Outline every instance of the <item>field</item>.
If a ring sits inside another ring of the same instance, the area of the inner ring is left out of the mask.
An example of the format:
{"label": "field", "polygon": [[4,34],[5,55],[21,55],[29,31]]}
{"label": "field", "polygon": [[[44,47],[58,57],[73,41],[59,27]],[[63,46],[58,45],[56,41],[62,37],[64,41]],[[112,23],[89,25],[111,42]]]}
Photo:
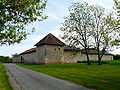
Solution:
{"label": "field", "polygon": [[93,65],[88,65],[85,63],[77,63],[65,64],[49,65],[42,65],[26,64],[17,64],[19,65],[36,71],[39,72],[45,73],[55,77],[70,81],[71,82],[73,82],[79,85],[79,84],[89,88],[93,88],[99,90],[120,90],[120,60],[118,61],[113,60],[115,61],[111,61],[109,62],[107,61],[108,64],[104,64],[100,66],[95,63],[91,64]]}
{"label": "field", "polygon": [[11,86],[10,85],[9,81],[8,80],[8,75],[7,77],[5,69],[2,63],[0,63],[0,90],[13,90]]}

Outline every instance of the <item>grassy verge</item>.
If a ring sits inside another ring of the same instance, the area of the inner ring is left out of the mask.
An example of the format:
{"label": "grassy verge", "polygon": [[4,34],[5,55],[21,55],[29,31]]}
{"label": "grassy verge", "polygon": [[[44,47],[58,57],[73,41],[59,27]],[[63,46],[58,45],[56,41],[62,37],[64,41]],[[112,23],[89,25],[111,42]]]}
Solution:
{"label": "grassy verge", "polygon": [[73,63],[69,64],[65,64],[51,65],[40,65],[24,64],[17,64],[26,68],[28,68],[34,70],[38,72],[40,72],[48,74],[52,76],[66,80],[71,81],[78,84],[85,86],[89,88],[94,88],[98,90],[120,90],[120,64],[104,64],[101,66],[100,66],[95,63],[91,65],[87,65],[84,63]]}
{"label": "grassy verge", "polygon": [[8,78],[8,75],[7,77],[5,69],[2,63],[0,63],[0,90],[13,90],[11,86],[10,85]]}

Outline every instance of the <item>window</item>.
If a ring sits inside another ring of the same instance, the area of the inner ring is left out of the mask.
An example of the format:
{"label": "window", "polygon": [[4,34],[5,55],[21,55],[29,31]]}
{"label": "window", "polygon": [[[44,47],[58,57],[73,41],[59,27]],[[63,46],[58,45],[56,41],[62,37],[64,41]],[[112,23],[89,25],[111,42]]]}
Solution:
{"label": "window", "polygon": [[53,49],[56,50],[56,49],[57,48]]}
{"label": "window", "polygon": [[60,50],[60,48],[57,49]]}
{"label": "window", "polygon": [[46,48],[45,51],[45,57],[47,53],[47,52]]}

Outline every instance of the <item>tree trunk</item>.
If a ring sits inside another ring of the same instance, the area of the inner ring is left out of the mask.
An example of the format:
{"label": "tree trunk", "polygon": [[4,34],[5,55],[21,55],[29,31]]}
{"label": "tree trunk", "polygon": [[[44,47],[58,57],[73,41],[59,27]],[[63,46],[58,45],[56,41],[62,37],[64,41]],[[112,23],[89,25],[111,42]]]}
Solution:
{"label": "tree trunk", "polygon": [[91,64],[89,58],[88,53],[86,53],[88,65],[90,65]]}
{"label": "tree trunk", "polygon": [[91,64],[89,58],[88,51],[86,47],[85,49],[87,60],[87,64],[90,65]]}
{"label": "tree trunk", "polygon": [[101,65],[102,65],[101,62],[100,52],[98,55],[98,64]]}
{"label": "tree trunk", "polygon": [[98,64],[101,65],[101,61],[100,52],[99,48],[97,48],[98,56]]}

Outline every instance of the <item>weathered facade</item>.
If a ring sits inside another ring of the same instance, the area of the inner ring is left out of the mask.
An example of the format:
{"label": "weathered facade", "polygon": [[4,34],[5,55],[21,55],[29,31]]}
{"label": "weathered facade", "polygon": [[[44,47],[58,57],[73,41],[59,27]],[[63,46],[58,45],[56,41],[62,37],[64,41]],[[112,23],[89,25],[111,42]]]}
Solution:
{"label": "weathered facade", "polygon": [[[72,48],[67,46],[57,38],[53,35],[51,34],[49,34],[46,36],[36,44],[35,43],[36,48],[34,48],[27,50],[20,54],[19,55],[18,57],[13,57],[13,62],[29,63],[44,64],[56,64],[69,63],[76,62],[82,60],[87,60],[86,57],[85,53],[83,52],[79,49]],[[97,55],[95,51],[95,49],[92,49],[89,54],[90,60],[97,60]],[[103,56],[102,60],[111,60],[113,59],[113,55],[106,52]]]}

